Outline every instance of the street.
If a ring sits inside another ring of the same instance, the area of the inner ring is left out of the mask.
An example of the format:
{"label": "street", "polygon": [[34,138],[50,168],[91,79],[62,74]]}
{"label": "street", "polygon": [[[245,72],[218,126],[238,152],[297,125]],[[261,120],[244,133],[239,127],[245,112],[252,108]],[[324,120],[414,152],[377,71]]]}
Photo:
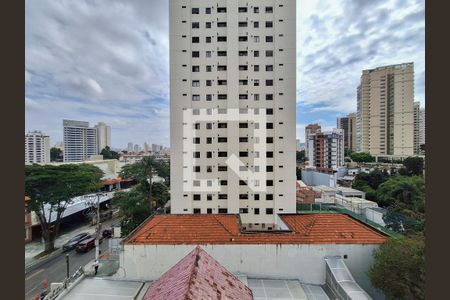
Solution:
{"label": "street", "polygon": [[[47,280],[49,287],[51,282],[62,282],[66,276],[66,254],[69,254],[69,264],[70,276],[81,266],[83,267],[90,261],[94,259],[95,253],[95,248],[86,253],[78,253],[74,250],[59,255],[51,259],[42,265],[36,268],[30,267],[32,268],[25,273],[25,299],[33,299],[43,288],[44,281]],[[100,245],[101,252],[104,253],[108,248],[108,239],[105,239]]]}

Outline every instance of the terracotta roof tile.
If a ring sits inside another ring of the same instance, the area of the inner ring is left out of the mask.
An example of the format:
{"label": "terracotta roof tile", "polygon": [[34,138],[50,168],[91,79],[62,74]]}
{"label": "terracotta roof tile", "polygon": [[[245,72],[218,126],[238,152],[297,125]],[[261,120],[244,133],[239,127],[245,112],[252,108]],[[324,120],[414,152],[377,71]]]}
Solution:
{"label": "terracotta roof tile", "polygon": [[206,252],[198,246],[182,259],[174,266],[165,273],[156,281],[151,285],[144,296],[144,300],[164,300],[169,299],[174,300],[197,299],[224,299],[249,300],[253,299],[252,291],[236,277],[222,266]]}
{"label": "terracotta roof tile", "polygon": [[386,240],[386,236],[379,232],[345,214],[304,214],[280,215],[292,232],[273,233],[267,232],[249,233],[241,232],[238,224],[239,220],[238,215],[228,214],[190,214],[188,215],[156,215],[148,220],[142,227],[125,240],[125,244],[380,244]]}

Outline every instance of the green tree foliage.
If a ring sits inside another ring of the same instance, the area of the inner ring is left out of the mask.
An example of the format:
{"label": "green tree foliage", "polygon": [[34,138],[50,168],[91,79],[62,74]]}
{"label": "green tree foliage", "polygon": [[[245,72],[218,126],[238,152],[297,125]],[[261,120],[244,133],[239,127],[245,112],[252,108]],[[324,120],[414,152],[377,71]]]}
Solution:
{"label": "green tree foliage", "polygon": [[364,152],[354,152],[350,154],[350,158],[354,161],[357,162],[374,162],[375,160],[375,159],[370,153]]}
{"label": "green tree foliage", "polygon": [[425,299],[425,258],[424,254],[425,244],[423,236],[416,236],[412,238],[391,238],[374,252],[374,262],[368,274],[373,286],[381,290],[386,295],[387,299],[394,299],[398,300],[407,299]]}
{"label": "green tree foliage", "polygon": [[120,213],[122,217],[121,222],[121,232],[123,236],[127,235],[144,221],[147,217],[151,215],[151,211],[147,201],[147,199],[137,187],[133,187],[128,191],[120,191],[115,193],[114,200],[120,208]]}
{"label": "green tree foliage", "polygon": [[53,161],[63,161],[63,154],[62,150],[58,148],[52,147],[50,150],[50,160]]}
{"label": "green tree foliage", "polygon": [[170,198],[170,194],[168,189],[166,185],[162,183],[153,183],[152,189],[156,204],[156,207],[163,207],[167,202]]}
{"label": "green tree foliage", "polygon": [[118,160],[120,156],[119,155],[117,152],[111,150],[109,146],[106,146],[100,153],[102,156],[103,154],[103,159],[116,159]]}
{"label": "green tree foliage", "polygon": [[305,162],[305,150],[300,150],[302,151],[297,151],[296,154],[296,161],[299,162]]}
{"label": "green tree foliage", "polygon": [[423,175],[423,172],[424,162],[422,157],[416,157],[418,156],[414,157],[408,157],[403,161],[403,165],[405,166],[406,175],[412,176],[417,175]]}
{"label": "green tree foliage", "polygon": [[366,193],[366,199],[374,201],[376,200],[376,190],[378,189],[379,185],[386,181],[390,175],[386,172],[377,169],[369,173],[365,173],[363,172],[357,175],[353,183],[352,188],[362,191]]}
{"label": "green tree foliage", "polygon": [[296,170],[296,178],[297,180],[301,180],[301,170],[302,169],[298,168]]}
{"label": "green tree foliage", "polygon": [[[34,211],[39,219],[45,244],[45,252],[54,250],[54,241],[58,233],[62,214],[72,198],[86,194],[90,192],[99,190],[101,186],[100,180],[104,173],[98,168],[92,165],[86,164],[70,164],[58,166],[44,165],[39,165],[35,164],[25,166],[25,192],[31,199],[28,203],[31,210]],[[55,215],[55,222],[50,222]],[[48,215],[45,211],[49,211]]]}
{"label": "green tree foliage", "polygon": [[344,152],[344,156],[347,157],[351,156],[354,152],[350,149],[345,149]]}

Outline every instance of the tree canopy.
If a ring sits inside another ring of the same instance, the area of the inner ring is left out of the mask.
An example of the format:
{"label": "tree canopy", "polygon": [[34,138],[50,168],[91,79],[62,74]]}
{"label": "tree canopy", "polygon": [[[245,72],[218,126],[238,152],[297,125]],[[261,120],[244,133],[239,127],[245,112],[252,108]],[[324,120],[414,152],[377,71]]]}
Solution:
{"label": "tree canopy", "polygon": [[353,161],[358,162],[374,162],[375,160],[375,159],[370,153],[364,152],[354,152],[350,154],[350,157]]}
{"label": "tree canopy", "polygon": [[[34,165],[25,165],[25,192],[31,199],[28,203],[31,210],[35,212],[40,221],[44,239],[46,243],[45,251],[54,249],[54,239],[58,233],[61,216],[72,198],[86,194],[90,192],[99,190],[101,186],[100,180],[104,173],[95,166],[87,164],[67,164],[58,166],[48,165]],[[50,223],[52,223],[54,218],[54,230],[51,229]]]}
{"label": "tree canopy", "polygon": [[355,180],[353,183],[352,187],[356,189],[360,190],[366,193],[366,199],[374,201],[376,200],[376,191],[380,184],[386,181],[390,175],[386,172],[377,169],[369,173],[364,173],[364,172],[357,174]]}
{"label": "tree canopy", "polygon": [[405,175],[413,176],[418,175],[418,176],[423,175],[424,161],[422,157],[416,157],[408,157],[403,161],[403,165],[404,165],[406,170]]}
{"label": "tree canopy", "polygon": [[373,286],[381,290],[386,295],[387,299],[425,299],[425,258],[424,254],[425,244],[423,236],[416,236],[412,238],[391,238],[374,252],[374,262],[368,274]]}
{"label": "tree canopy", "polygon": [[100,153],[103,157],[103,159],[119,159],[120,155],[116,151],[112,151],[109,146],[106,146]]}
{"label": "tree canopy", "polygon": [[52,147],[50,150],[50,159],[52,162],[55,161],[63,161],[63,152],[60,148]]}
{"label": "tree canopy", "polygon": [[296,161],[299,162],[304,162],[306,158],[305,155],[305,150],[300,150],[302,151],[297,151],[296,154]]}

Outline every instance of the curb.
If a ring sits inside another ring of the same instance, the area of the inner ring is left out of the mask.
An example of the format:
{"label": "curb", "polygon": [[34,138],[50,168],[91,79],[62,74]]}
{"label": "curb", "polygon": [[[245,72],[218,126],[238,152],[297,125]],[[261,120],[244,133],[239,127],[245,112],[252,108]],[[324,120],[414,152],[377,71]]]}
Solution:
{"label": "curb", "polygon": [[63,253],[61,247],[53,252],[37,260],[32,262],[27,265],[25,265],[25,273],[27,273],[32,268],[37,268],[42,265],[49,261],[57,256],[61,255]]}

